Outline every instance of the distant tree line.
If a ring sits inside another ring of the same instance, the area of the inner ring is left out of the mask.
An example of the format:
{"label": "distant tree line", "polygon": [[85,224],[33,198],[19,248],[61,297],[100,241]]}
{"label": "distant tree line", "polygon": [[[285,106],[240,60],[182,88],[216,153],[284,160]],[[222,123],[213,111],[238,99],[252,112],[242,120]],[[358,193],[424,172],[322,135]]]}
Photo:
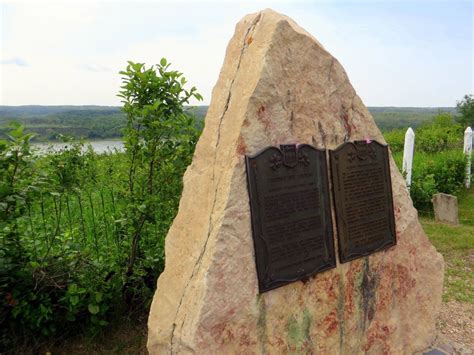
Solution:
{"label": "distant tree line", "polygon": [[[8,130],[8,124],[12,121],[20,122],[25,128],[25,132],[35,133],[35,141],[45,141],[56,140],[60,136],[68,136],[76,138],[97,139],[119,139],[123,137],[123,131],[126,126],[127,119],[125,114],[120,107],[108,106],[0,106],[0,137],[5,137]],[[413,107],[368,107],[370,111],[379,127],[383,132],[410,127],[415,128],[433,122],[435,117],[442,112],[452,115],[455,120],[463,126],[474,126],[474,100],[473,95],[465,95],[463,99],[457,102],[456,107],[421,108]],[[195,117],[200,126],[203,122],[208,106],[187,106],[185,110],[187,114]]]}

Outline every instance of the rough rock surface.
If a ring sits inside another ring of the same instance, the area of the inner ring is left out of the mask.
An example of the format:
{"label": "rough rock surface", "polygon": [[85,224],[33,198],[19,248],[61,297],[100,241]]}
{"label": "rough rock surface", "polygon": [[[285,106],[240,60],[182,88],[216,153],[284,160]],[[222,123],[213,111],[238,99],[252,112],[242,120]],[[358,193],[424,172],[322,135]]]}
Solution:
{"label": "rough rock surface", "polygon": [[438,193],[433,196],[432,200],[434,211],[435,216],[435,220],[443,223],[455,225],[459,225],[458,210],[458,206],[457,197],[449,194],[442,193]]}
{"label": "rough rock surface", "polygon": [[148,348],[151,354],[172,353],[224,354],[236,353],[255,354],[295,353],[352,354],[412,353],[427,348],[434,337],[436,315],[440,306],[444,266],[442,257],[429,242],[419,223],[403,179],[393,161],[390,161],[398,243],[395,247],[349,263],[338,264],[337,268],[317,275],[308,282],[296,282],[263,294],[258,294],[244,158],[244,154],[254,154],[266,146],[284,143],[308,143],[320,148],[334,149],[346,140],[356,140],[368,137],[385,142],[373,119],[351,85],[342,66],[319,42],[290,19],[270,10],[245,16],[238,24],[234,35],[228,46],[224,64],[213,93],[202,136],[198,143],[193,160],[184,177],[184,187],[178,214],[167,236],[165,270],[160,277],[150,313]]}

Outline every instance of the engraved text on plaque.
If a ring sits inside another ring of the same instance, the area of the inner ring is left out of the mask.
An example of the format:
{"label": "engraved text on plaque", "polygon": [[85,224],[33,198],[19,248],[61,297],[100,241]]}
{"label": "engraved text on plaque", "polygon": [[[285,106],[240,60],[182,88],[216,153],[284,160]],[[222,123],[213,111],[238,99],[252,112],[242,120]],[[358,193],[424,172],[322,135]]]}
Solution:
{"label": "engraved text on plaque", "polygon": [[260,292],[264,292],[297,280],[303,280],[316,273],[336,266],[332,233],[331,214],[325,152],[308,145],[281,145],[280,149],[270,146],[254,156],[246,156],[247,177],[249,190],[252,220],[252,227],[256,258],[257,272]]}
{"label": "engraved text on plaque", "polygon": [[364,256],[396,244],[395,226],[390,173],[388,147],[377,142],[356,141],[345,143],[335,150],[330,152],[330,156],[334,201],[338,234],[338,241],[340,261],[345,262]]}

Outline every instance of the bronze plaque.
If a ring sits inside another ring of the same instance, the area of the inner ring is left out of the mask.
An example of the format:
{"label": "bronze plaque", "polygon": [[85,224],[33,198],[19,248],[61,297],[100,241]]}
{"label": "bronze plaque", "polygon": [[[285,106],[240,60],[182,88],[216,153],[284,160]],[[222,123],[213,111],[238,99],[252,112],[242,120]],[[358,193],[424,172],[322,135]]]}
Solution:
{"label": "bronze plaque", "polygon": [[387,146],[374,141],[356,141],[345,143],[330,153],[333,192],[338,234],[338,241],[340,261],[345,262],[365,256],[396,244],[396,237],[388,150]]}
{"label": "bronze plaque", "polygon": [[246,156],[246,164],[252,221],[252,227],[259,287],[261,293],[298,280],[305,280],[316,273],[335,267],[335,261],[327,169],[326,153],[308,145],[281,145],[279,149],[275,147],[269,147],[253,156]]}

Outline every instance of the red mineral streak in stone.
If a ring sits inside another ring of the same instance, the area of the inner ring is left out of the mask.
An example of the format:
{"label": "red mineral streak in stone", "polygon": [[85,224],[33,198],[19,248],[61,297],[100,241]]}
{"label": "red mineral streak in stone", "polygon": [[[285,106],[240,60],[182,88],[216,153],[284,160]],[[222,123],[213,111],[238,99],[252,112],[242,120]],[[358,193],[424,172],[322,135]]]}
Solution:
{"label": "red mineral streak in stone", "polygon": [[396,278],[398,282],[398,286],[396,289],[397,294],[398,294],[402,297],[406,297],[406,296],[416,284],[416,282],[414,279],[410,278],[410,274],[408,268],[402,265],[397,265],[397,269],[394,276]]}
{"label": "red mineral streak in stone", "polygon": [[349,123],[349,118],[347,110],[346,112],[345,110],[341,116],[342,119],[344,124],[344,128],[347,134],[348,139],[351,135],[352,126]]}
{"label": "red mineral streak in stone", "polygon": [[335,300],[337,297],[336,293],[336,289],[338,286],[340,279],[340,275],[338,274],[336,274],[329,279],[330,283],[330,285],[328,285],[327,291],[328,299],[331,300]]}
{"label": "red mineral streak in stone", "polygon": [[268,113],[263,105],[261,105],[257,111],[257,116],[258,120],[262,122],[264,126],[265,130],[269,130],[270,127],[271,129],[271,120],[268,114]]}
{"label": "red mineral streak in stone", "polygon": [[352,315],[354,312],[354,299],[353,301],[354,292],[355,274],[360,272],[360,262],[353,262],[350,267],[346,274],[346,285],[344,293],[345,297],[345,311],[348,315]]}
{"label": "red mineral streak in stone", "polygon": [[[378,287],[378,292],[376,304],[376,313],[379,313],[389,308],[392,302],[393,293],[392,286],[392,280],[390,276],[385,278],[381,278],[381,282]],[[394,274],[390,271],[384,271],[389,275]]]}
{"label": "red mineral streak in stone", "polygon": [[234,335],[231,330],[226,328],[227,323],[223,322],[219,322],[221,323],[216,323],[210,330],[213,337],[216,343],[221,345],[229,342],[233,340],[234,339]]}
{"label": "red mineral streak in stone", "polygon": [[300,350],[299,353],[306,354],[312,354],[312,345],[310,340],[305,340],[302,345]]}
{"label": "red mineral streak in stone", "polygon": [[338,287],[341,276],[338,274],[335,275],[327,276],[321,279],[319,284],[318,282],[318,285],[317,290],[324,290],[326,293],[329,301],[337,299],[336,290]]}
{"label": "red mineral streak in stone", "polygon": [[215,282],[216,292],[225,292],[226,290],[225,282],[222,281],[225,279],[225,278],[223,274],[222,268],[220,268],[216,275],[219,282]]}
{"label": "red mineral streak in stone", "polygon": [[230,308],[232,309],[229,309],[227,313],[229,317],[233,316],[235,314],[236,310],[235,308]]}
{"label": "red mineral streak in stone", "polygon": [[378,313],[383,311],[387,309],[387,307],[391,302],[391,292],[386,292],[389,291],[385,288],[384,287],[383,291],[379,285],[379,294],[378,301],[376,304],[376,312],[374,313]]}
{"label": "red mineral streak in stone", "polygon": [[249,329],[245,326],[243,325],[241,326],[240,326],[238,330],[239,334],[239,345],[241,346],[245,346],[247,347],[255,345],[257,343],[254,341],[252,341],[249,333]]}
{"label": "red mineral streak in stone", "polygon": [[400,212],[397,210],[395,210],[394,213],[395,219],[398,219],[400,216]]}
{"label": "red mineral streak in stone", "polygon": [[357,132],[358,130],[357,126],[353,124],[351,124],[351,127],[354,132]]}
{"label": "red mineral streak in stone", "polygon": [[274,342],[278,348],[279,346],[280,348],[285,346],[285,342],[282,338],[278,337],[276,337],[274,338]]}
{"label": "red mineral streak in stone", "polygon": [[[305,292],[300,292],[298,296],[297,302],[301,309],[302,308],[303,308],[306,301],[305,302],[306,297]],[[305,287],[304,285],[303,287]]]}
{"label": "red mineral streak in stone", "polygon": [[236,150],[238,155],[244,155],[246,152],[247,147],[246,146],[244,139],[240,136],[238,139],[237,146]]}
{"label": "red mineral streak in stone", "polygon": [[388,326],[381,326],[377,323],[374,323],[372,327],[369,330],[367,336],[367,341],[363,348],[364,351],[366,352],[370,349],[376,344],[380,344],[383,348],[382,350],[382,354],[390,354],[390,348],[388,344],[387,345],[387,340],[391,332]]}
{"label": "red mineral streak in stone", "polygon": [[328,336],[335,332],[337,330],[339,323],[337,319],[337,314],[336,310],[333,310],[326,316],[322,322],[322,326],[325,330],[325,334]]}

